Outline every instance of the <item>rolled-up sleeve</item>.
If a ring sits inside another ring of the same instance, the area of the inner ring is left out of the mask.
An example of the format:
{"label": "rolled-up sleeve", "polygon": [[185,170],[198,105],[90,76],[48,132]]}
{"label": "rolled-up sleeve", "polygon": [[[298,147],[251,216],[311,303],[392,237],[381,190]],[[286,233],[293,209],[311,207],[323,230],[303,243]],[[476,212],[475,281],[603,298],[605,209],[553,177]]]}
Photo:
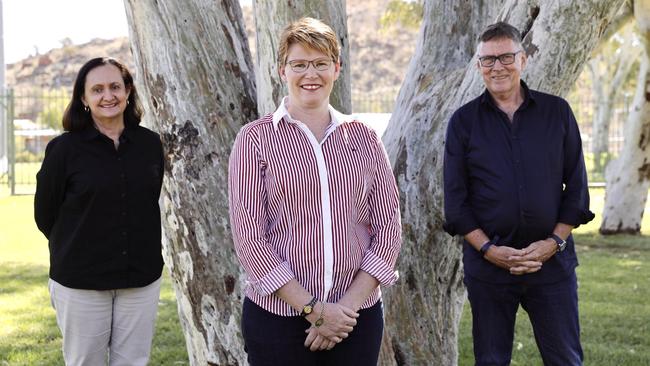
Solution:
{"label": "rolled-up sleeve", "polygon": [[451,118],[447,128],[444,159],[444,202],[445,222],[443,226],[444,230],[451,235],[464,235],[480,227],[471,209],[468,197],[468,179],[465,152],[465,138],[463,138],[460,123],[459,112],[457,111]]}
{"label": "rolled-up sleeve", "polygon": [[294,275],[288,262],[280,257],[269,242],[267,232],[268,224],[267,205],[267,196],[264,187],[264,181],[265,163],[261,157],[260,150],[254,131],[244,127],[237,136],[230,156],[229,167],[229,196],[230,218],[234,244],[238,259],[242,265],[248,277],[249,282],[254,291],[261,296],[269,296],[292,279]]}
{"label": "rolled-up sleeve", "polygon": [[394,176],[385,150],[378,137],[373,133],[375,152],[375,169],[372,186],[369,192],[370,232],[371,242],[369,248],[364,255],[360,269],[366,272],[375,278],[384,286],[392,285],[397,281],[398,275],[394,268],[397,257],[401,247],[401,226],[399,202],[399,196]]}
{"label": "rolled-up sleeve", "polygon": [[567,102],[563,101],[563,106],[566,111],[566,130],[564,142],[564,157],[563,178],[564,188],[560,208],[558,221],[567,224],[577,227],[592,220],[595,215],[589,209],[589,196],[587,176],[582,149],[582,143],[577,122],[573,113]]}
{"label": "rolled-up sleeve", "polygon": [[39,229],[48,239],[57,219],[58,214],[63,201],[65,186],[65,156],[60,138],[55,138],[49,142],[46,148],[44,159],[40,169],[36,176],[36,190],[34,198],[34,216],[36,224]]}

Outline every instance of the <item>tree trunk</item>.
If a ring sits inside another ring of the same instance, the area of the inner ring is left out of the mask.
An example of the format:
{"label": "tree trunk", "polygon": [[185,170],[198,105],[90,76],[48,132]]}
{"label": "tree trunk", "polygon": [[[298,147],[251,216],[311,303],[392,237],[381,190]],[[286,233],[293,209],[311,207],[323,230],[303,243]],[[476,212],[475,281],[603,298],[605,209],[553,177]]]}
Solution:
{"label": "tree trunk", "polygon": [[232,244],[228,218],[227,167],[232,142],[241,125],[256,118],[254,78],[250,53],[244,32],[241,10],[237,0],[195,0],[191,2],[142,0],[124,0],[137,72],[137,84],[147,111],[146,119],[162,136],[166,157],[166,173],[162,197],[165,259],[171,273],[178,302],[178,309],[192,365],[243,365],[245,357],[239,327],[241,300],[240,277],[241,273]]}
{"label": "tree trunk", "polygon": [[[136,64],[138,85],[148,110],[148,121],[161,133],[166,150],[167,171],[163,195],[166,261],[171,270],[192,365],[243,364],[245,356],[239,332],[240,306],[240,271],[232,245],[228,222],[226,184],[227,161],[232,141],[241,124],[256,117],[255,91],[250,56],[244,34],[239,6],[235,0],[178,2],[167,0],[125,0]],[[482,86],[472,58],[476,45],[476,35],[495,16],[499,2],[487,2],[472,6],[461,0],[449,2],[428,2],[418,50],[412,61],[385,139],[401,190],[404,216],[404,248],[398,268],[402,271],[402,281],[385,296],[387,332],[382,353],[384,364],[456,364],[457,321],[463,304],[462,269],[458,241],[449,238],[441,231],[442,207],[441,154],[447,119],[453,110],[481,92]],[[509,21],[526,32],[525,46],[530,57],[526,79],[531,87],[562,94],[572,85],[582,64],[612,15],[611,7],[623,0],[583,1],[578,4],[563,0],[544,6],[535,1],[507,1],[499,18]]]}
{"label": "tree trunk", "polygon": [[457,345],[458,323],[464,300],[461,249],[458,238],[450,238],[443,230],[442,156],[447,121],[455,109],[480,94],[484,87],[473,57],[476,49],[476,39],[486,24],[495,21],[494,14],[500,10],[498,19],[507,21],[522,30],[525,37],[523,43],[529,57],[524,79],[531,88],[562,95],[574,84],[582,67],[623,0],[588,0],[577,2],[566,0],[550,2],[508,0],[501,9],[499,2],[485,1],[468,6],[464,0],[443,2],[426,1],[421,34],[386,133],[384,139],[399,184],[403,214],[403,247],[398,264],[401,278],[397,285],[385,291],[386,331],[382,353],[382,364],[415,365],[453,365],[457,363]]}
{"label": "tree trunk", "polygon": [[[606,172],[607,185],[603,218],[599,231],[604,235],[627,233],[628,234],[639,234],[650,182],[650,57],[648,53],[650,46],[650,38],[645,37],[645,49],[642,56],[635,95],[630,113],[626,122],[625,143],[619,157],[611,162]],[[650,22],[647,22],[648,28],[641,30],[647,34],[650,30]],[[635,13],[639,7],[635,3]],[[645,9],[650,14],[650,6]]]}
{"label": "tree trunk", "polygon": [[347,27],[347,20],[344,0],[321,1],[317,0],[296,1],[288,0],[253,0],[256,26],[257,67],[256,72],[258,110],[260,115],[273,112],[279,104],[283,96],[287,95],[286,85],[279,79],[278,58],[278,52],[280,37],[283,29],[291,22],[303,17],[307,16],[319,19],[330,25],[339,37],[339,41],[341,45],[341,61],[342,65],[340,75],[334,86],[330,99],[331,106],[344,113],[351,113],[349,45]]}
{"label": "tree trunk", "polygon": [[609,118],[604,118],[604,114],[610,114],[611,107],[606,111],[604,107],[610,107],[610,105],[605,100],[605,76],[607,72],[601,72],[601,64],[603,61],[603,55],[598,55],[590,60],[587,65],[591,74],[592,88],[594,107],[594,115],[592,123],[591,144],[591,152],[593,153],[595,165],[594,170],[601,171],[600,162],[600,157],[602,153],[608,150]]}
{"label": "tree trunk", "polygon": [[629,31],[623,43],[618,49],[616,55],[609,58],[614,60],[603,67],[604,57],[601,56],[593,58],[590,62],[590,69],[592,72],[592,89],[594,93],[596,105],[592,127],[592,152],[594,156],[594,170],[601,173],[604,165],[608,161],[601,161],[604,155],[609,154],[609,128],[615,104],[622,89],[623,84],[632,70],[632,67],[639,58],[641,50],[641,48],[632,46],[632,35]]}

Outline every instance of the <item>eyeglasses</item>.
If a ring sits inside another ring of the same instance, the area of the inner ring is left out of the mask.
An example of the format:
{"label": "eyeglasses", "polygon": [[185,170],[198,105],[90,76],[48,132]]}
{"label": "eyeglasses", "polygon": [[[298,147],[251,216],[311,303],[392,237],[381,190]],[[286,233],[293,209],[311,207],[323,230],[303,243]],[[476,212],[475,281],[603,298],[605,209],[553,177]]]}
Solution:
{"label": "eyeglasses", "polygon": [[315,70],[320,71],[328,71],[333,61],[329,59],[325,58],[313,60],[312,61],[304,60],[296,60],[288,61],[287,64],[291,67],[292,71],[297,73],[301,73],[305,72],[308,68],[310,64],[312,65]]}
{"label": "eyeglasses", "polygon": [[521,50],[511,53],[506,53],[496,56],[484,56],[478,57],[479,62],[482,67],[491,67],[495,65],[497,58],[502,65],[509,65],[515,63],[515,56],[519,53],[523,51]]}

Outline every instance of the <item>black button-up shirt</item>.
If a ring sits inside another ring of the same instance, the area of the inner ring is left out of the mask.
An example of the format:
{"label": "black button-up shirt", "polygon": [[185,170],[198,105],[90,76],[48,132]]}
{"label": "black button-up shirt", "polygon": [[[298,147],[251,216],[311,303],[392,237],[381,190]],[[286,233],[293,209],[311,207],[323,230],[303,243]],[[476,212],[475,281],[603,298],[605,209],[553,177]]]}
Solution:
{"label": "black button-up shirt", "polygon": [[[558,222],[576,226],[589,222],[595,216],[589,210],[589,195],[580,135],[577,123],[568,103],[562,98],[531,90],[522,82],[525,95],[524,102],[514,114],[512,124],[506,114],[498,108],[487,89],[482,95],[458,109],[449,122],[446,139],[444,171],[446,231],[452,235],[463,235],[480,228],[491,238],[499,237],[497,244],[523,248],[535,241],[548,238]],[[504,283],[522,280],[539,283],[556,281],[572,273],[577,263],[573,239],[570,235],[566,250],[558,253],[544,263],[540,272],[517,277],[490,263],[468,243],[464,243],[464,262],[466,274],[489,282]]]}
{"label": "black button-up shirt", "polygon": [[81,289],[103,290],[146,286],[160,277],[163,264],[161,252],[161,224],[158,200],[160,193],[164,168],[162,146],[158,135],[143,127],[125,127],[119,141],[119,149],[115,149],[113,141],[91,126],[80,132],[67,132],[55,138],[48,144],[42,166],[37,175],[37,185],[35,199],[35,219],[38,227],[49,240],[50,258],[50,277],[64,286]]}

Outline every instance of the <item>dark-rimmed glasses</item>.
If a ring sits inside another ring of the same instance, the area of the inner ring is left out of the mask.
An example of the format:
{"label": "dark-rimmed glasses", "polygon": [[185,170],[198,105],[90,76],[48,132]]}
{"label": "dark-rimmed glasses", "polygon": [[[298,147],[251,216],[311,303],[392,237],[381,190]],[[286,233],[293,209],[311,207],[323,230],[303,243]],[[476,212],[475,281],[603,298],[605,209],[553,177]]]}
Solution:
{"label": "dark-rimmed glasses", "polygon": [[491,67],[495,65],[497,58],[502,65],[509,65],[514,63],[518,53],[522,52],[522,49],[513,53],[506,53],[495,56],[490,55],[488,56],[482,56],[478,57],[479,62],[482,67]]}
{"label": "dark-rimmed glasses", "polygon": [[305,72],[308,68],[310,63],[314,69],[318,71],[328,71],[333,61],[327,58],[321,58],[314,60],[291,60],[286,63],[291,67],[292,71],[297,73],[301,73]]}

